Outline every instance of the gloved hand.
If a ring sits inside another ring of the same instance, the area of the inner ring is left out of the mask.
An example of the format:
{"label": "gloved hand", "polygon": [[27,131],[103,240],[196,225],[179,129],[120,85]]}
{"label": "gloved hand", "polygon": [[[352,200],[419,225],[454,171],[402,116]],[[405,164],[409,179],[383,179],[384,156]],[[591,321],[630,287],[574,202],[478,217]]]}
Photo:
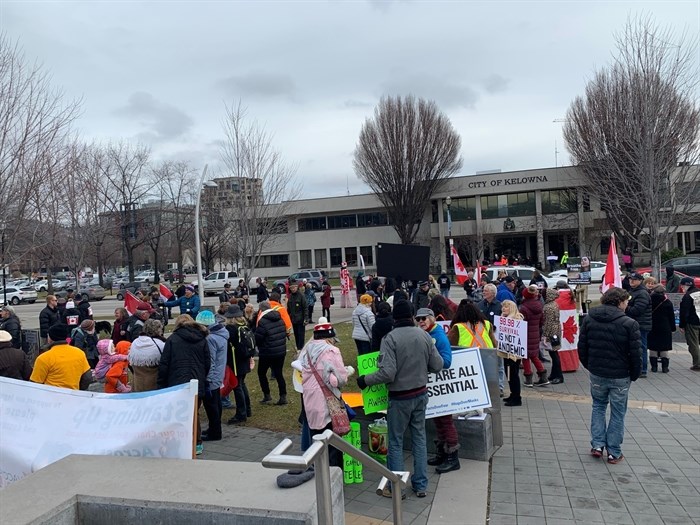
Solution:
{"label": "gloved hand", "polygon": [[117,392],[122,393],[130,393],[131,391],[131,386],[127,384],[128,385],[125,385],[119,381],[118,380],[116,390],[117,388]]}
{"label": "gloved hand", "polygon": [[358,387],[363,390],[367,388],[368,386],[365,380],[365,376],[361,375],[362,376],[358,376],[356,380]]}
{"label": "gloved hand", "polygon": [[354,375],[355,371],[355,370],[352,366],[348,365],[345,368],[348,375],[349,376],[350,376]]}

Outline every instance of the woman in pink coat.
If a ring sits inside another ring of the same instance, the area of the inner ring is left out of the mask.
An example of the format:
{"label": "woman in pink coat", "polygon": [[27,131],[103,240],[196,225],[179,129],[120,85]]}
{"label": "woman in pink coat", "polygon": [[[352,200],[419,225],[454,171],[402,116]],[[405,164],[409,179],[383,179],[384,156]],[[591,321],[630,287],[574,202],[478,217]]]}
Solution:
{"label": "woman in pink coat", "polygon": [[[340,351],[335,345],[336,341],[336,334],[332,326],[326,318],[320,317],[314,328],[314,337],[306,343],[301,352],[298,359],[302,367],[303,404],[306,417],[312,436],[331,428],[331,419],[323,392],[313,368],[317,371],[320,378],[335,396],[340,397],[342,387],[347,383],[348,375],[354,372],[352,368],[344,365]],[[331,466],[337,466],[342,468],[342,453],[332,447],[328,451]]]}

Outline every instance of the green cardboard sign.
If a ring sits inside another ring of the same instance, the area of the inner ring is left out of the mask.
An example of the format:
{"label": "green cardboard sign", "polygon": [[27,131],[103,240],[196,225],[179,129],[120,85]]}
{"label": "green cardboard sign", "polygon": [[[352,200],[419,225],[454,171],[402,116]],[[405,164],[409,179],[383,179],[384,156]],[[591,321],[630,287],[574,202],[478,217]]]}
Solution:
{"label": "green cardboard sign", "polygon": [[[388,407],[388,390],[386,384],[374,385],[362,390],[362,395],[364,407],[364,413],[369,414],[381,411],[386,411]],[[373,373],[378,370],[377,361],[378,363],[379,352],[370,353],[358,356],[358,375],[365,375]]]}

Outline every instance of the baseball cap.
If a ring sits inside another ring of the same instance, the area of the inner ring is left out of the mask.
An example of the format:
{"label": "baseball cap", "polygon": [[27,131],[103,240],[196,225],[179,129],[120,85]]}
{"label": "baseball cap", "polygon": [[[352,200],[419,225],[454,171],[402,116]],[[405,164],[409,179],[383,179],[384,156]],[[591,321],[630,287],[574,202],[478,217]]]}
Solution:
{"label": "baseball cap", "polygon": [[681,285],[685,286],[690,285],[694,285],[694,281],[693,278],[689,277],[683,277],[680,282]]}
{"label": "baseball cap", "polygon": [[633,271],[628,276],[629,279],[640,280],[640,281],[644,279],[644,278],[639,272]]}

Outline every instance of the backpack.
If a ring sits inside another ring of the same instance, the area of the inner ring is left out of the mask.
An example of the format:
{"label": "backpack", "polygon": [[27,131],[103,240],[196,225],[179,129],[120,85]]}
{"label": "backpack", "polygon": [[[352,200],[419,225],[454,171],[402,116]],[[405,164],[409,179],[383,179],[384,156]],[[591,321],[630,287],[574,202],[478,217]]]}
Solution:
{"label": "backpack", "polygon": [[75,341],[76,335],[79,333],[83,335],[84,335],[84,333],[82,329],[78,326],[78,327],[73,328],[70,334],[70,337],[71,341]]}
{"label": "backpack", "polygon": [[256,354],[256,348],[255,337],[253,333],[248,326],[240,326],[238,329],[239,341],[243,352],[247,358],[254,357]]}

